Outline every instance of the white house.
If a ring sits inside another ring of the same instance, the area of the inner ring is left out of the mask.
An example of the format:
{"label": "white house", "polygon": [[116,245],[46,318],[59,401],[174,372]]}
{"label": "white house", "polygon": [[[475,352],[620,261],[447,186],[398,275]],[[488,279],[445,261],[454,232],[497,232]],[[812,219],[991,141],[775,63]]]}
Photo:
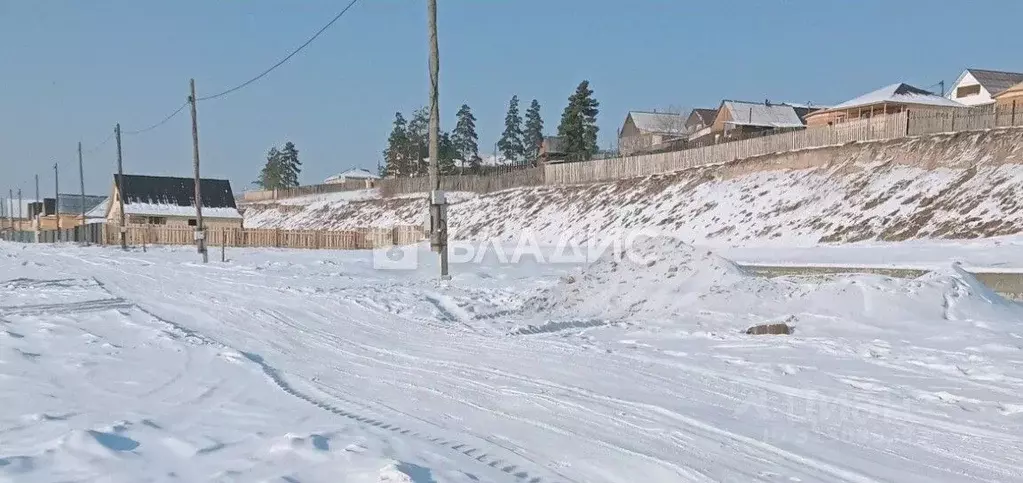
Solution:
{"label": "white house", "polygon": [[994,103],[994,96],[1023,81],[1023,73],[1010,72],[976,69],[966,69],[952,86],[950,90],[946,93],[946,97],[967,106],[975,106],[986,105]]}
{"label": "white house", "polygon": [[328,177],[324,182],[324,184],[343,184],[349,180],[373,180],[380,179],[380,176],[374,174],[367,170],[359,168],[353,168],[338,174]]}

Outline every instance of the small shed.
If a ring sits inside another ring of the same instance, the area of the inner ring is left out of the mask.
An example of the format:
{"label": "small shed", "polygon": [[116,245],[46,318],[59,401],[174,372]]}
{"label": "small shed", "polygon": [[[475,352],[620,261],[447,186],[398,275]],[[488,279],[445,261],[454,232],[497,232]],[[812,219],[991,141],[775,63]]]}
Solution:
{"label": "small shed", "polygon": [[627,155],[647,150],[654,146],[679,139],[685,139],[688,135],[686,128],[686,117],[681,114],[665,112],[630,111],[627,116],[619,132],[619,149],[622,155]]}
{"label": "small shed", "polygon": [[1014,126],[1023,124],[1023,81],[999,93],[994,96],[996,113],[999,119],[999,125],[1009,125]]}
{"label": "small shed", "polygon": [[324,184],[343,184],[347,181],[352,180],[375,180],[381,177],[365,169],[359,168],[353,168],[341,173],[331,176],[324,180]]}

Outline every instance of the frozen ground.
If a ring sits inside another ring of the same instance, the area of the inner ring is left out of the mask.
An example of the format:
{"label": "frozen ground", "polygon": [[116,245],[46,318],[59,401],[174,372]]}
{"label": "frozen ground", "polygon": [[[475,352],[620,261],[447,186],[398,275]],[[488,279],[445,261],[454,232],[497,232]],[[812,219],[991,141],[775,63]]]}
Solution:
{"label": "frozen ground", "polygon": [[[230,250],[230,262],[201,265],[191,249],[120,252],[116,249],[0,244],[0,478],[12,481],[238,481],[471,482],[886,481],[913,482],[1019,481],[1023,476],[1023,308],[989,292],[953,266],[911,282],[875,276],[756,280],[727,260],[677,244],[644,245],[639,261],[605,257],[583,272],[577,264],[500,263],[493,258],[454,266],[451,282],[435,281],[434,257],[421,247],[417,270],[373,270],[371,252]],[[748,324],[779,321],[796,326],[793,336],[747,336],[740,333]]]}

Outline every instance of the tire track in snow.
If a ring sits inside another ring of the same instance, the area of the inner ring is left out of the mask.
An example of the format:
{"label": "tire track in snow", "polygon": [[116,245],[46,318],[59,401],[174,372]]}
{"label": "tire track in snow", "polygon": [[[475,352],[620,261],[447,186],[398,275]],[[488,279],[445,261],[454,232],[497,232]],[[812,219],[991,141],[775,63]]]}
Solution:
{"label": "tire track in snow", "polygon": [[[554,481],[542,478],[516,464],[509,464],[503,459],[492,457],[473,446],[439,437],[427,435],[378,419],[368,417],[342,409],[298,390],[285,379],[280,371],[271,365],[259,354],[240,350],[161,316],[136,303],[129,303],[135,308],[190,338],[227,350],[236,352],[255,365],[282,391],[294,397],[326,411],[381,430],[385,430],[398,435],[415,438],[457,453],[488,467],[506,474],[522,483],[562,483],[562,480]],[[104,283],[93,277],[97,285],[108,293],[113,293]],[[576,483],[576,481],[561,474],[564,483]],[[293,324],[280,320],[293,327]]]}

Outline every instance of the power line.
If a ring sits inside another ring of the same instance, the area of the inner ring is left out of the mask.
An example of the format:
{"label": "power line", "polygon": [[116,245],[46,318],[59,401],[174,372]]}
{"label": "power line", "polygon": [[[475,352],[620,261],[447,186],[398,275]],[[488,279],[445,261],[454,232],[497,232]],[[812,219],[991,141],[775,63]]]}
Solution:
{"label": "power line", "polygon": [[198,98],[198,100],[203,101],[215,99],[226,95],[243,88],[257,81],[285,63],[310,44],[338,20],[359,1],[357,0],[352,0],[347,6],[336,15],[324,26],[313,35],[309,39],[278,62],[256,76],[234,87],[213,95]]}
{"label": "power line", "polygon": [[127,135],[135,135],[147,132],[155,129],[170,121],[172,119],[184,109],[188,105],[187,101],[180,106],[173,112],[157,123],[143,129],[130,131],[122,131],[122,134]]}
{"label": "power line", "polygon": [[83,150],[83,154],[90,154],[94,153],[99,150],[109,142],[113,137],[113,132],[111,132],[106,139],[97,145],[87,150]]}

